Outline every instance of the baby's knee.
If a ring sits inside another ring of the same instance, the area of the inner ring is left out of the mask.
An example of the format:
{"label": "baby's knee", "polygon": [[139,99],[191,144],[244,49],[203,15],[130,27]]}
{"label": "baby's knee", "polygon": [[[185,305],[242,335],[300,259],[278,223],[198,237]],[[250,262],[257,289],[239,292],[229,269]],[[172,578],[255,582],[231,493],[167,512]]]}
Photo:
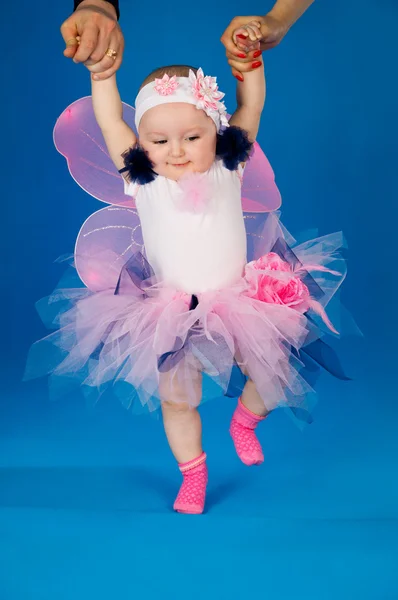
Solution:
{"label": "baby's knee", "polygon": [[[165,411],[169,411],[180,412],[188,410],[191,405],[196,402],[189,385],[185,385],[177,380],[167,377],[162,377],[159,383],[159,388],[160,398]],[[195,398],[196,394],[194,394]]]}
{"label": "baby's knee", "polygon": [[159,383],[159,394],[163,405],[172,409],[175,405],[180,407],[185,405],[187,402],[186,388],[177,379],[167,375],[161,377]]}
{"label": "baby's knee", "polygon": [[199,405],[201,398],[201,373],[195,371],[191,373],[189,377],[181,377],[181,371],[173,374],[169,373],[162,374],[159,381],[159,393],[162,404],[166,410],[172,410],[180,412]]}
{"label": "baby's knee", "polygon": [[193,408],[186,400],[186,398],[182,399],[172,398],[174,399],[166,399],[162,400],[162,412],[169,414],[181,414],[187,412]]}

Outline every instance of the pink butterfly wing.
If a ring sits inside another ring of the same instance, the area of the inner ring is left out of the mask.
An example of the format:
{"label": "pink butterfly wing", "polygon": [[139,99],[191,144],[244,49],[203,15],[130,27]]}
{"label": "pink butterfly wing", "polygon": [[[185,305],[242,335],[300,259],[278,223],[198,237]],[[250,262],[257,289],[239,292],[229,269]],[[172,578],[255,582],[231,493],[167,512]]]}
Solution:
{"label": "pink butterfly wing", "polygon": [[127,207],[115,206],[107,206],[89,216],[81,228],[75,245],[75,265],[80,278],[89,290],[96,291],[111,289],[115,289],[122,267],[132,255],[138,252],[143,252],[143,242],[140,222],[136,210]]}
{"label": "pink butterfly wing", "polygon": [[274,173],[270,164],[259,144],[256,142],[254,145],[254,151],[246,166],[243,177],[242,190],[242,206],[244,212],[260,213],[276,211],[281,205],[281,196],[275,181]]}
{"label": "pink butterfly wing", "polygon": [[[110,204],[134,208],[135,206],[134,199],[124,194],[123,179],[110,158],[100,129],[94,115],[91,96],[76,100],[62,112],[55,125],[53,135],[54,143],[57,149],[67,160],[69,171],[76,182],[88,193],[100,201]],[[123,103],[123,118],[136,133],[134,117],[135,111],[131,106]]]}

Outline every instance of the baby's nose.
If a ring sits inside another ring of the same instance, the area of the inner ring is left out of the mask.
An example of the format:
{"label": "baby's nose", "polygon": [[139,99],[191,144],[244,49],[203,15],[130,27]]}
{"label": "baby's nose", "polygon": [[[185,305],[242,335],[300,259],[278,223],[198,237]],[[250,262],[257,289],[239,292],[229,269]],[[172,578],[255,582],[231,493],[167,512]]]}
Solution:
{"label": "baby's nose", "polygon": [[183,150],[183,146],[178,140],[171,142],[170,147],[170,154],[175,157],[182,156],[184,152]]}

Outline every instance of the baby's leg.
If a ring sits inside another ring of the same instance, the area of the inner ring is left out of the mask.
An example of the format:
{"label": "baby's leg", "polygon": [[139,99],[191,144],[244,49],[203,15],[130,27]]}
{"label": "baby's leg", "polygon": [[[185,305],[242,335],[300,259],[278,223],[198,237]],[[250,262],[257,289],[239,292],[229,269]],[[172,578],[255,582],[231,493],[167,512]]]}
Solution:
{"label": "baby's leg", "polygon": [[[237,453],[242,462],[248,466],[261,464],[264,460],[262,449],[259,441],[254,431],[260,421],[264,420],[269,413],[265,407],[262,399],[258,393],[254,382],[249,378],[245,386],[241,397],[238,401],[238,405],[233,415],[230,427],[230,431],[235,447]],[[247,371],[243,370],[246,375],[248,375]]]}
{"label": "baby's leg", "polygon": [[187,374],[187,368],[182,366],[177,373],[163,373],[160,382],[160,391],[162,402],[162,411],[165,430],[170,447],[178,463],[183,476],[183,482],[173,508],[179,512],[194,514],[202,513],[204,509],[205,497],[207,482],[207,467],[205,463],[206,457],[202,449],[202,428],[200,416],[196,406],[200,404],[202,377],[200,370],[195,368],[189,369],[189,381],[181,381],[179,377],[182,373]]}
{"label": "baby's leg", "polygon": [[254,383],[251,379],[248,379],[242,393],[241,400],[243,405],[252,413],[261,418],[265,418],[269,413],[264,404],[264,402],[258,392]]}
{"label": "baby's leg", "polygon": [[185,364],[181,364],[177,371],[162,373],[160,379],[160,395],[162,402],[162,410],[164,427],[169,444],[174,456],[179,463],[186,463],[198,457],[202,452],[202,428],[200,416],[196,407],[200,404],[201,398],[202,375],[199,368],[190,367]]}

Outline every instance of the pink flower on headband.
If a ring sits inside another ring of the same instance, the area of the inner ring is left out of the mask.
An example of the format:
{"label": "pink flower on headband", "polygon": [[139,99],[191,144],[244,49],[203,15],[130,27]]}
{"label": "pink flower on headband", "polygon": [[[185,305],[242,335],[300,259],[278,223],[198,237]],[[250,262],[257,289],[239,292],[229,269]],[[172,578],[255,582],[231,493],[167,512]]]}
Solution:
{"label": "pink flower on headband", "polygon": [[178,88],[179,84],[175,75],[170,78],[168,74],[164,74],[161,79],[155,78],[155,84],[154,89],[162,96],[166,96],[171,94]]}
{"label": "pink flower on headband", "polygon": [[227,125],[228,121],[226,117],[226,108],[221,99],[226,95],[219,91],[215,77],[208,76],[204,76],[203,70],[199,68],[196,74],[190,69],[189,78],[192,85],[192,92],[197,102],[196,107],[205,111],[208,115],[212,112],[219,112],[222,125]]}

